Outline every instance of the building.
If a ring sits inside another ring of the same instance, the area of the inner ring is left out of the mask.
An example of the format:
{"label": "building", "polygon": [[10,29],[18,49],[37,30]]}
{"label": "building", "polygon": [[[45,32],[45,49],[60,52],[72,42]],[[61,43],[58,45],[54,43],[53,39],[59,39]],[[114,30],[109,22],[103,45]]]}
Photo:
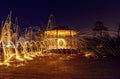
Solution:
{"label": "building", "polygon": [[67,28],[69,27],[63,26],[59,26],[55,27],[49,30],[46,30],[44,33],[44,39],[43,44],[45,48],[46,49],[52,51],[56,51],[56,49],[58,53],[58,50],[64,52],[62,51],[71,50],[69,51],[73,50],[77,50],[77,37],[76,39],[77,32],[75,30],[71,29]]}

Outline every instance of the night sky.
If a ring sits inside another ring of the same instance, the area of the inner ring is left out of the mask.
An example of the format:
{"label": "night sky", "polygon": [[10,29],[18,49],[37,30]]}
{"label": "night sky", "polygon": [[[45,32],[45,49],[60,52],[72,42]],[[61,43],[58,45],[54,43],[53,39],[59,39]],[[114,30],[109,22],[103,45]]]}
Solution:
{"label": "night sky", "polygon": [[56,22],[56,25],[68,25],[72,28],[77,30],[93,28],[95,23],[95,22],[99,20],[104,22],[105,26],[109,27],[112,31],[112,29],[116,30],[120,21],[120,0],[45,0],[47,1],[43,0],[0,0],[0,22],[4,21],[5,20],[7,16],[11,9],[12,11],[13,15],[12,21],[14,21],[15,17],[18,17],[19,21],[19,24],[21,28],[31,26],[42,26],[45,28],[47,24],[48,18],[50,14],[54,14]]}

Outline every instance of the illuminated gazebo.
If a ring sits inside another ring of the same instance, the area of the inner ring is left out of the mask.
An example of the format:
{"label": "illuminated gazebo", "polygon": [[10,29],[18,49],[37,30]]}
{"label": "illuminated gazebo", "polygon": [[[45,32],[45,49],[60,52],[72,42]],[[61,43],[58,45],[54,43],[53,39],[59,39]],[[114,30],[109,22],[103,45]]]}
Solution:
{"label": "illuminated gazebo", "polygon": [[46,49],[51,50],[76,50],[77,48],[77,37],[76,39],[77,32],[75,30],[71,29],[67,28],[69,27],[62,26],[59,26],[55,27],[49,30],[46,30],[44,33],[44,44]]}

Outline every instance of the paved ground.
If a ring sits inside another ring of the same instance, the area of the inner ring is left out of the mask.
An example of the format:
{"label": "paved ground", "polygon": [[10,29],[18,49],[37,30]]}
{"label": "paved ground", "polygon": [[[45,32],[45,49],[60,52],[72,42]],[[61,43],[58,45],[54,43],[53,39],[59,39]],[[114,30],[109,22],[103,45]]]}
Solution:
{"label": "paved ground", "polygon": [[112,59],[98,60],[94,60],[82,58],[78,55],[77,56],[63,55],[54,55],[52,56],[37,57],[33,59],[35,60],[23,62],[25,63],[25,65],[17,67],[12,66],[8,67],[4,66],[0,66],[0,79],[120,79],[120,59],[116,58],[117,59]]}

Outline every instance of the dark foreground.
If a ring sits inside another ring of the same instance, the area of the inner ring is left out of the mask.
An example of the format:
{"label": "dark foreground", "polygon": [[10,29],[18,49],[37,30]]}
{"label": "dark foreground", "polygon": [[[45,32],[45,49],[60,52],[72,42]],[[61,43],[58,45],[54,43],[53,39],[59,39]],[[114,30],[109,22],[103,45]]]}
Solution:
{"label": "dark foreground", "polygon": [[119,58],[99,60],[95,60],[82,58],[78,55],[77,56],[75,55],[69,56],[71,55],[53,55],[51,56],[42,56],[34,58],[34,60],[30,61],[22,62],[26,64],[25,65],[17,67],[12,66],[6,67],[8,66],[0,66],[0,79],[120,79],[120,60]]}

